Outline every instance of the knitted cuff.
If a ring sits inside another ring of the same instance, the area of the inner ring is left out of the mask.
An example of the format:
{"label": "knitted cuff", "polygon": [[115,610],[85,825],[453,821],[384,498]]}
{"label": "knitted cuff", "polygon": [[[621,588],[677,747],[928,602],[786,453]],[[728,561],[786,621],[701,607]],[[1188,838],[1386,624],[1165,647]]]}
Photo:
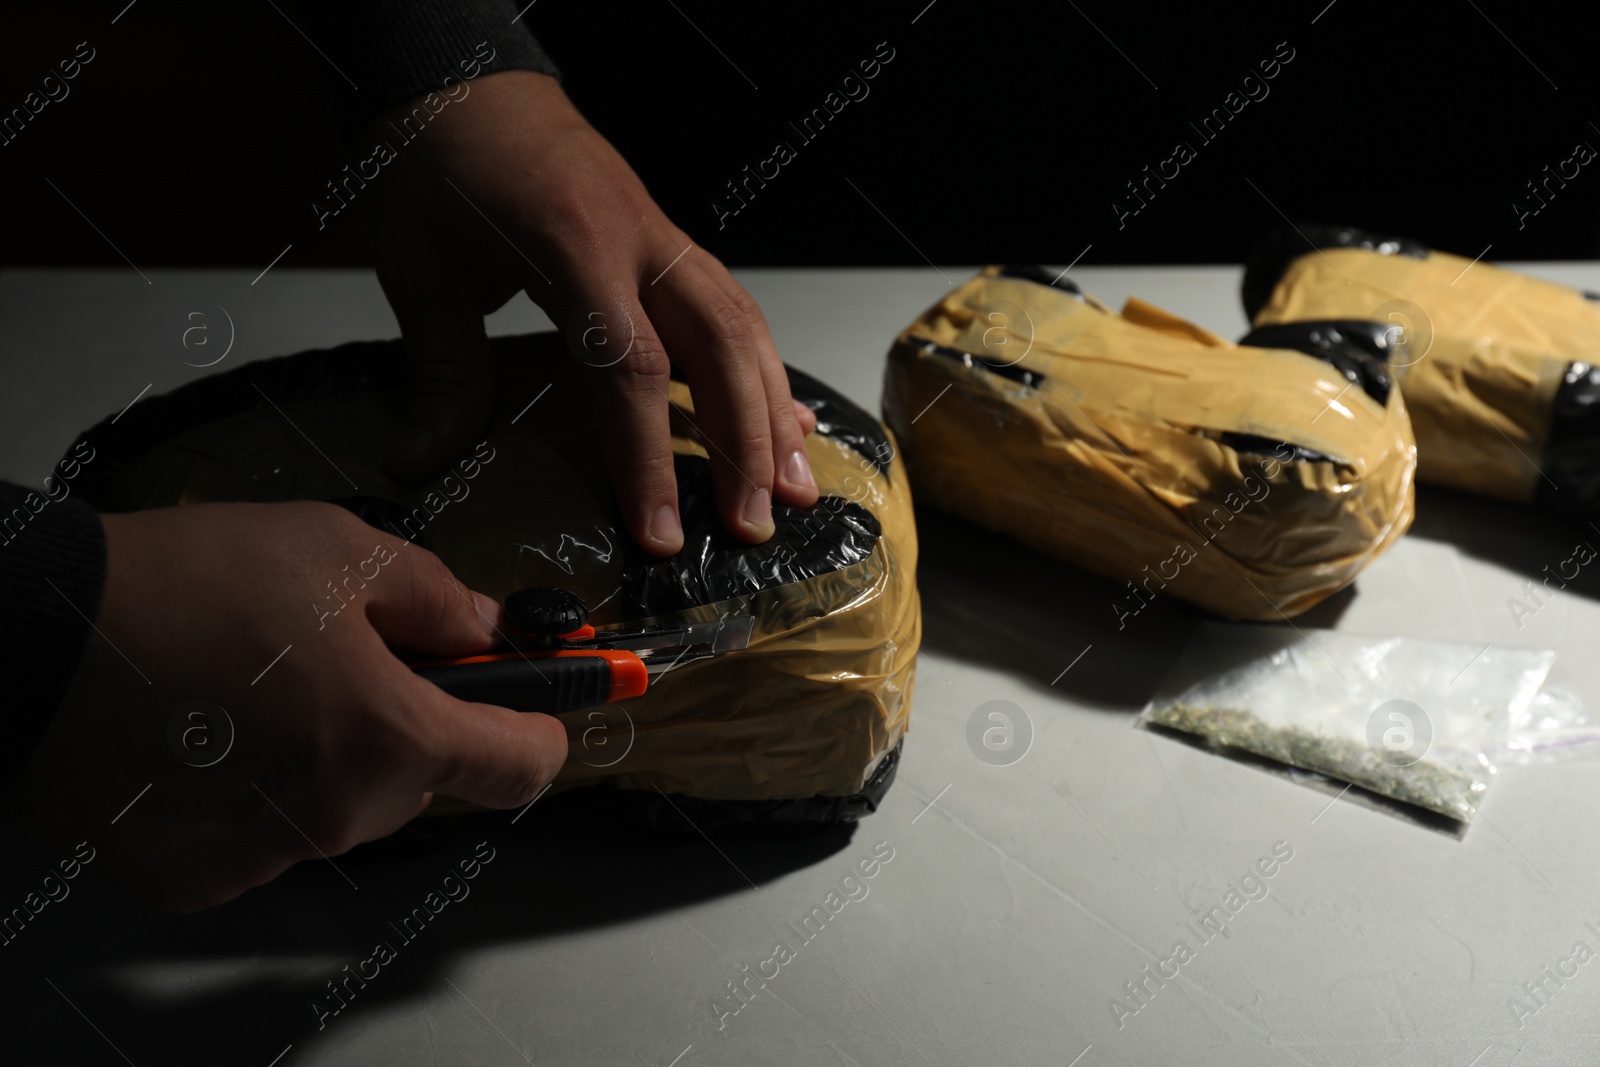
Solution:
{"label": "knitted cuff", "polygon": [[335,117],[342,137],[348,138],[357,128],[394,105],[484,74],[510,70],[527,70],[559,77],[558,69],[528,31],[513,0],[342,0],[338,3],[323,1],[298,4],[298,23],[326,60],[328,83],[333,93]]}
{"label": "knitted cuff", "polygon": [[4,592],[0,629],[0,671],[7,680],[8,693],[0,717],[6,736],[0,748],[0,792],[4,792],[22,771],[47,732],[92,634],[91,620],[97,617],[106,577],[106,549],[103,529],[96,509],[77,499],[50,500],[37,491],[0,483],[0,587]]}

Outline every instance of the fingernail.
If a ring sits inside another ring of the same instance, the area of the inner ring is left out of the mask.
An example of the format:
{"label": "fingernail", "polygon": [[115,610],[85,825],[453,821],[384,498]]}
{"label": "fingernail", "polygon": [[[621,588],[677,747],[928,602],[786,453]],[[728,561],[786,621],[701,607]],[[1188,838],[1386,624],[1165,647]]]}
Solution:
{"label": "fingernail", "polygon": [[769,491],[763,488],[755,491],[747,497],[742,514],[743,521],[750,527],[764,531],[771,531],[774,527],[771,510],[771,499]]}
{"label": "fingernail", "polygon": [[501,610],[500,604],[491,597],[480,592],[472,591],[476,617],[479,624],[487,636],[499,640],[501,636],[498,627],[498,621]]}
{"label": "fingernail", "polygon": [[808,488],[816,488],[806,452],[802,449],[794,452],[790,457],[785,469],[785,478],[791,485]]}
{"label": "fingernail", "polygon": [[670,505],[661,505],[653,515],[648,528],[649,537],[660,545],[671,545],[676,543],[682,538],[682,531],[676,508]]}

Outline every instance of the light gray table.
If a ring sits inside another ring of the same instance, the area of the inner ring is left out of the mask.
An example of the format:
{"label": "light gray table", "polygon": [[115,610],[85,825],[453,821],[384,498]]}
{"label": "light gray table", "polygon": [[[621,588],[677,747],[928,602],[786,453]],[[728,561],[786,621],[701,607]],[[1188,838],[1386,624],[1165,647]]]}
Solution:
{"label": "light gray table", "polygon": [[[1506,1002],[1581,941],[1600,951],[1600,898],[1600,776],[1584,761],[1503,768],[1472,830],[1462,840],[1130,725],[1199,620],[1190,609],[1163,599],[1118,632],[1110,583],[1050,562],[952,521],[922,517],[925,640],[904,764],[884,808],[855,831],[797,842],[662,840],[632,836],[552,800],[512,825],[509,813],[468,820],[423,856],[351,867],[355,890],[325,864],[307,864],[233,904],[191,918],[148,915],[89,874],[0,953],[8,1048],[40,1050],[8,1062],[302,1064],[933,1064],[1275,1064],[1499,1066],[1594,1063],[1600,1055],[1600,962],[1586,963],[1519,1026]],[[0,272],[0,475],[37,483],[78,430],[133,400],[190,381],[236,332],[222,370],[247,360],[397,332],[374,278],[361,272],[300,272],[280,266],[253,284],[250,271],[27,271]],[[1557,648],[1556,680],[1600,709],[1600,609],[1587,576],[1518,629],[1504,604],[1526,578],[1567,556],[1579,534],[1525,510],[1425,488],[1415,529],[1345,592],[1299,622],[1349,631]],[[783,356],[876,411],[889,339],[967,269],[738,271],[766,311]],[[1079,284],[1114,306],[1133,293],[1230,337],[1244,331],[1235,268],[1076,269]],[[468,898],[450,906],[319,1031],[310,1004],[327,980],[353,965],[481,839],[496,849]],[[1036,731],[1029,754],[1008,768],[980,763],[965,742],[968,715],[991,698],[1016,702]],[[1280,841],[1293,851],[1264,898],[1234,915],[1228,934],[1201,946],[1183,928]],[[894,856],[813,941],[799,943],[790,928],[876,848]],[[1119,1029],[1110,1001],[1183,936],[1196,956]],[[784,938],[796,956],[720,1029],[715,1007]],[[8,834],[5,909],[56,860]],[[548,327],[523,298],[491,320],[492,333]],[[1535,274],[1600,289],[1600,266],[1532,265]]]}

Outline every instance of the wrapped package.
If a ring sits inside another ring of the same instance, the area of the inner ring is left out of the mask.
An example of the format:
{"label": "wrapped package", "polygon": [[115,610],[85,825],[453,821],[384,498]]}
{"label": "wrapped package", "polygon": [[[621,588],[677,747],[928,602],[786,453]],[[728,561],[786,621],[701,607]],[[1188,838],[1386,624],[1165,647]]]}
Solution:
{"label": "wrapped package", "polygon": [[1135,298],[1119,314],[1038,269],[991,266],[943,298],[898,336],[890,352],[884,402],[886,418],[902,445],[919,500],[1015,537],[1038,550],[1128,584],[1111,608],[1121,622],[1160,592],[1170,593],[1231,619],[1272,620],[1301,613],[1341,588],[1405,532],[1412,520],[1415,449],[1402,400],[1381,362],[1342,338],[1329,340],[1320,359],[1294,351],[1236,345]]}
{"label": "wrapped package", "polygon": [[1304,226],[1270,235],[1250,258],[1243,286],[1245,309],[1258,329],[1282,324],[1348,326],[1361,321],[1377,321],[1392,341],[1388,357],[1410,411],[1417,442],[1421,480],[1516,502],[1533,503],[1568,516],[1592,517],[1600,508],[1600,366],[1600,307],[1594,295],[1396,238],[1380,237],[1351,228]]}
{"label": "wrapped package", "polygon": [[883,425],[830,388],[790,369],[790,390],[819,416],[806,450],[822,497],[811,509],[774,506],[777,533],[765,544],[750,546],[723,532],[715,507],[710,470],[685,383],[671,384],[673,443],[686,547],[668,560],[647,556],[631,542],[614,503],[588,398],[559,334],[497,338],[498,403],[484,442],[435,480],[409,487],[385,476],[381,460],[403,421],[399,342],[366,342],[245,365],[140,403],[83,435],[103,458],[85,471],[85,492],[104,511],[120,511],[212,501],[324,500],[343,504],[375,526],[432,550],[469,586],[502,600],[518,589],[560,586],[583,598],[596,629],[753,618],[748,648],[682,664],[654,678],[642,697],[559,715],[568,726],[570,753],[555,788],[607,783],[627,813],[662,828],[807,827],[855,819],[875,809],[892,780],[908,718],[921,624],[915,574],[917,548],[906,472]]}

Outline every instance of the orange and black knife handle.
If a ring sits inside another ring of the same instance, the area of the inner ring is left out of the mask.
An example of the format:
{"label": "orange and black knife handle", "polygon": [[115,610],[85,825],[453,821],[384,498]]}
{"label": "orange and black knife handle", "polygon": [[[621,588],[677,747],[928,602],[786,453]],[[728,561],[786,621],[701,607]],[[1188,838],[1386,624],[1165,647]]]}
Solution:
{"label": "orange and black knife handle", "polygon": [[578,649],[549,651],[496,653],[462,658],[412,663],[416,673],[460,700],[506,707],[516,711],[555,714],[582,709],[643,695],[648,685],[647,665],[633,652],[622,650]]}

